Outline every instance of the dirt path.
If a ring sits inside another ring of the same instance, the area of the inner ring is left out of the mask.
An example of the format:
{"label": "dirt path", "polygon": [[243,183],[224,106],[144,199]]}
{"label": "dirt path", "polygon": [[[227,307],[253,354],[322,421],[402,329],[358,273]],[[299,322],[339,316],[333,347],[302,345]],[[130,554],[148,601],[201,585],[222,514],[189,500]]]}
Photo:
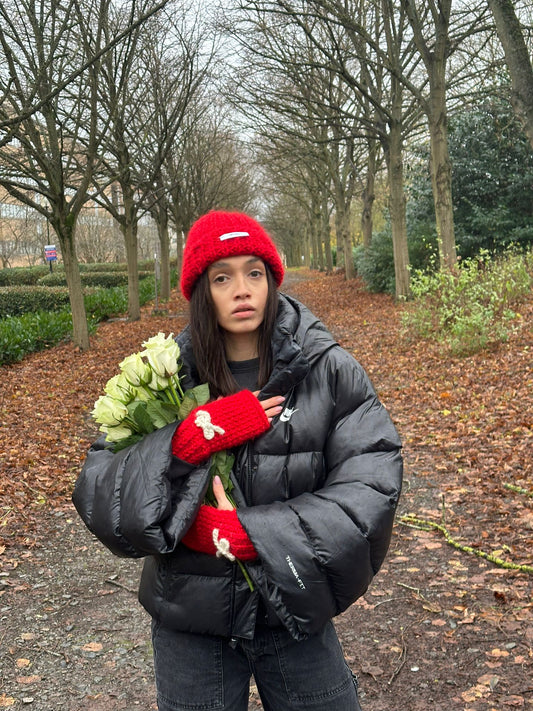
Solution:
{"label": "dirt path", "polygon": [[[65,345],[54,349],[54,367],[63,362],[62,411],[37,402],[34,389],[31,410],[25,399],[31,382],[41,382],[50,376],[51,355],[38,354],[3,372],[3,427],[0,432],[4,469],[0,500],[5,549],[0,538],[0,708],[28,708],[38,711],[100,711],[155,709],[148,617],[135,600],[141,562],[117,559],[92,539],[79,520],[67,497],[93,429],[88,422],[88,406],[111,373],[95,362],[132,352],[143,338],[161,329],[178,331],[183,321],[183,304],[177,301],[172,319],[152,317],[146,310],[141,325],[103,324],[90,358]],[[532,576],[499,567],[448,545],[436,531],[422,531],[397,522],[388,559],[366,595],[335,621],[348,661],[359,676],[364,711],[427,711],[504,711],[508,708],[533,709],[533,671]],[[479,448],[447,433],[448,422],[435,431],[432,418],[443,418],[441,401],[433,412],[424,399],[436,382],[449,411],[454,410],[448,379],[453,377],[457,390],[466,376],[466,362],[440,364],[433,353],[421,354],[399,340],[397,309],[388,297],[370,296],[335,277],[315,276],[306,282],[294,276],[288,287],[326,321],[338,339],[364,363],[405,440],[406,480],[399,515],[410,512],[441,522],[445,496],[447,523],[455,536],[493,550],[509,548],[515,561],[531,560],[531,505],[501,491],[501,482],[486,476],[473,489],[471,477]],[[531,487],[531,461],[517,453],[517,444],[528,434],[515,419],[512,428],[500,412],[500,430],[492,430],[489,441],[478,431],[475,442],[483,442],[483,455],[502,468],[505,462],[510,480]],[[507,391],[506,368],[530,368],[527,378],[522,374],[513,385],[522,411],[531,392],[531,332],[523,331],[503,351],[482,358],[488,371],[499,368],[501,399]],[[47,423],[41,435],[34,416],[37,406]],[[261,708],[252,688],[249,711]],[[482,421],[492,423],[491,413],[486,410]],[[65,451],[77,452],[66,463]],[[494,410],[501,403],[494,394]],[[1,437],[9,434],[9,448]],[[42,505],[44,495],[52,506]]]}

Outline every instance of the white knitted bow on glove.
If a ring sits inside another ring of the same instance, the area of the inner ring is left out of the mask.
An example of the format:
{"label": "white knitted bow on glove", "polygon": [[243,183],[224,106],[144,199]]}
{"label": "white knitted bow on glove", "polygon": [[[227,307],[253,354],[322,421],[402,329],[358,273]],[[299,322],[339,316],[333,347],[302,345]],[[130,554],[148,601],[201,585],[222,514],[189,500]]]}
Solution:
{"label": "white knitted bow on glove", "polygon": [[219,529],[214,527],[212,534],[213,542],[217,550],[216,557],[225,557],[231,561],[235,561],[235,557],[230,551],[230,543],[228,539],[222,538],[219,539]]}
{"label": "white knitted bow on glove", "polygon": [[216,432],[221,435],[225,434],[225,430],[211,422],[211,417],[209,412],[202,410],[198,410],[195,417],[195,424],[202,429],[205,440],[210,440],[214,438]]}

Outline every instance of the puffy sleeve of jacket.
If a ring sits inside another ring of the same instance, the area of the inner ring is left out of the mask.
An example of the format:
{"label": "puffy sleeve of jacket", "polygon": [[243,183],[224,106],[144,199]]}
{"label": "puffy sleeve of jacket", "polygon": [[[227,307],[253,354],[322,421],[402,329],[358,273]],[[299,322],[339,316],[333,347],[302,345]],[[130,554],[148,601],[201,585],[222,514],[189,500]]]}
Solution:
{"label": "puffy sleeve of jacket", "polygon": [[320,628],[327,620],[343,611],[364,593],[383,562],[390,542],[394,516],[401,489],[402,473],[401,442],[389,415],[380,402],[363,368],[343,349],[335,349],[324,356],[320,369],[323,396],[326,388],[329,404],[324,403],[324,412],[306,413],[311,423],[329,414],[328,433],[324,450],[326,478],[316,490],[279,503],[238,509],[238,515],[260,558],[261,565],[251,569],[268,603],[295,637],[304,636]]}
{"label": "puffy sleeve of jacket", "polygon": [[209,462],[199,466],[193,466],[172,455],[171,441],[177,425],[173,423],[146,436],[139,442],[115,454],[106,448],[103,436],[92,446],[76,483],[72,498],[76,509],[91,532],[115,554],[124,557],[136,557],[173,551],[195,517],[203,499],[208,484]]}

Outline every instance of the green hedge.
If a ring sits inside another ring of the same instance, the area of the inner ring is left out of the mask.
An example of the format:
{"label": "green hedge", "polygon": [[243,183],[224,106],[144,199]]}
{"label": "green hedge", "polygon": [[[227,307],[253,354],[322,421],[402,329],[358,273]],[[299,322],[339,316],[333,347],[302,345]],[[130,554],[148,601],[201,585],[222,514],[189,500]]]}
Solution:
{"label": "green hedge", "polygon": [[[0,366],[21,360],[30,353],[48,347],[71,337],[72,326],[70,309],[66,308],[62,311],[29,313],[16,317],[8,317],[0,320]],[[90,331],[94,331],[98,322],[126,314],[128,307],[127,285],[110,289],[102,288],[89,290],[84,297]],[[155,290],[155,281],[153,275],[140,281],[139,288],[140,305],[144,305],[154,298]],[[171,284],[173,288],[178,284],[176,270],[171,271]]]}
{"label": "green hedge", "polygon": [[70,311],[65,310],[58,312],[43,312],[30,313],[17,317],[10,317],[0,320],[0,364],[7,364],[21,360],[29,353],[45,349],[71,337],[72,333],[72,323]]}
{"label": "green hedge", "polygon": [[[80,272],[127,272],[127,264],[123,262],[113,262],[111,263],[80,263],[79,266]],[[139,260],[138,265],[138,270],[142,272],[154,272],[154,259]],[[170,261],[175,264],[176,260],[175,259]]]}
{"label": "green hedge", "polygon": [[[19,361],[32,352],[44,349],[71,337],[72,329],[70,307],[61,311],[28,313],[21,316],[10,316],[0,320],[0,366]],[[113,288],[100,288],[88,289],[84,296],[90,333],[94,331],[98,322],[126,314],[128,307],[127,285]],[[155,289],[155,280],[153,274],[139,281],[139,298],[141,306],[154,299]],[[176,270],[171,269],[171,287],[175,288],[178,280]]]}
{"label": "green hedge", "polygon": [[0,269],[0,286],[36,285],[40,278],[50,273],[49,267],[45,265],[38,265],[31,267],[17,267]]}
{"label": "green hedge", "polygon": [[[65,272],[63,263],[54,263],[52,273],[48,265],[42,264],[30,267],[13,267],[0,269],[0,286],[36,285],[40,279],[47,278],[46,285],[64,285]],[[79,263],[79,270],[82,275],[86,273],[127,273],[127,263]],[[141,260],[138,265],[139,273],[147,276],[154,273],[154,260]],[[174,264],[176,260],[171,260]]]}
{"label": "green hedge", "polygon": [[[83,286],[97,286],[109,288],[121,285],[127,284],[127,274],[123,272],[80,272],[81,281]],[[67,286],[66,276],[63,270],[49,274],[39,279],[38,284],[42,286]]]}
{"label": "green hedge", "polygon": [[127,272],[127,265],[124,263],[113,262],[115,263],[80,263],[79,268],[80,272]]}
{"label": "green hedge", "polygon": [[30,312],[45,311],[57,311],[63,308],[69,304],[69,298],[68,289],[64,287],[29,286],[12,286],[8,287],[0,287],[0,319],[9,316],[15,316]]}
{"label": "green hedge", "polygon": [[[88,287],[96,287],[111,288],[128,284],[128,276],[126,272],[110,271],[104,272],[82,272],[80,274],[82,285]],[[55,272],[39,279],[38,284],[44,286],[67,286],[66,277],[64,272]],[[139,271],[139,281],[152,275],[151,272]]]}

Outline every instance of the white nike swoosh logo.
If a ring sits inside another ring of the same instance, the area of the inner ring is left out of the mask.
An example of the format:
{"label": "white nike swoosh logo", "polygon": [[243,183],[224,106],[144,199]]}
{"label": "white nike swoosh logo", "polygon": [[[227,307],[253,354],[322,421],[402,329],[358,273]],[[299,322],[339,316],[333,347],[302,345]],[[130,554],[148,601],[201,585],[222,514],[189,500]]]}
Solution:
{"label": "white nike swoosh logo", "polygon": [[280,421],[285,422],[289,421],[293,414],[298,411],[298,408],[293,409],[287,408],[281,413],[280,417]]}

